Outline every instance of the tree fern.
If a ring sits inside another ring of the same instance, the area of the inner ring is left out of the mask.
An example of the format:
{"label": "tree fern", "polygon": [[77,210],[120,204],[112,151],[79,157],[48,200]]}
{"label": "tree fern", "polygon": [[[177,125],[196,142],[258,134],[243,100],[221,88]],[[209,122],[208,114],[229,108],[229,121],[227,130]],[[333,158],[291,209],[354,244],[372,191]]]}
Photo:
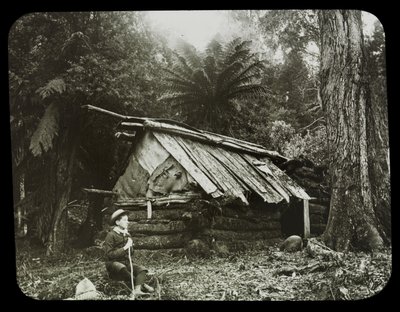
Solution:
{"label": "tree fern", "polygon": [[47,107],[43,116],[40,121],[38,126],[32,136],[31,139],[29,148],[34,156],[39,156],[43,153],[51,149],[53,145],[53,141],[54,137],[58,134],[58,124],[59,112],[58,108],[54,102]]}
{"label": "tree fern", "polygon": [[56,78],[52,80],[51,80],[43,87],[38,88],[36,91],[41,97],[43,99],[47,98],[51,95],[55,93],[56,93],[62,94],[66,89],[66,85],[63,79],[61,78]]}
{"label": "tree fern", "polygon": [[165,76],[164,85],[166,94],[162,98],[182,108],[183,115],[187,118],[186,123],[192,121],[194,126],[200,126],[210,128],[216,131],[222,131],[237,106],[234,100],[261,95],[266,90],[256,81],[264,67],[264,63],[256,59],[248,47],[250,42],[236,38],[224,46],[215,40],[211,41],[203,54],[197,53],[195,49],[187,44],[181,44],[181,54],[177,53],[172,67],[164,70]]}

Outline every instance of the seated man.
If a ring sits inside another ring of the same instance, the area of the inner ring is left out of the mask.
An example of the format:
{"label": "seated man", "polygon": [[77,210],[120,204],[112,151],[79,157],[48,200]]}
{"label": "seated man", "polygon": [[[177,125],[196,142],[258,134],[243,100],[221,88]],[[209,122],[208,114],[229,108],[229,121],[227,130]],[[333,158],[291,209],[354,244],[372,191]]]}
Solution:
{"label": "seated man", "polygon": [[111,225],[115,225],[111,231],[107,235],[104,244],[104,248],[106,261],[105,265],[111,279],[126,281],[128,285],[131,285],[131,264],[133,269],[134,289],[135,295],[144,295],[148,293],[142,292],[142,285],[148,292],[152,292],[155,290],[144,283],[148,270],[141,266],[130,263],[129,258],[128,249],[130,249],[132,258],[133,252],[133,242],[128,231],[128,224],[129,224],[127,212],[121,209],[117,209],[112,215],[110,221]]}

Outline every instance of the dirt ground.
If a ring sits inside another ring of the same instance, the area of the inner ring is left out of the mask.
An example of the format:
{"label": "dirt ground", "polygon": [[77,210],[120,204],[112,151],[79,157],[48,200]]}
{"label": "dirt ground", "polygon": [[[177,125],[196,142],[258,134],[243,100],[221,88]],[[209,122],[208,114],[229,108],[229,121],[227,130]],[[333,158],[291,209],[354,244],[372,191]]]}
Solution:
{"label": "dirt ground", "polygon": [[[214,255],[208,258],[189,258],[185,256],[173,257],[161,252],[149,258],[135,258],[136,263],[145,265],[149,270],[148,283],[156,288],[156,293],[137,300],[225,300],[256,301],[265,300],[272,301],[301,300],[351,300],[369,298],[380,292],[386,285],[390,277],[392,265],[391,250],[373,254],[359,253],[346,253],[339,259],[332,259],[310,256],[305,249],[299,252],[291,253],[283,252],[275,245],[262,250],[250,250],[242,252],[226,254],[222,256]],[[130,291],[122,282],[111,281],[107,276],[101,254],[90,249],[78,251],[72,250],[56,257],[44,257],[44,250],[29,248],[25,245],[17,246],[17,281],[22,292],[29,297],[43,300],[74,298],[76,285],[85,277],[93,283],[99,293],[98,299],[109,300],[122,300],[129,299]]]}

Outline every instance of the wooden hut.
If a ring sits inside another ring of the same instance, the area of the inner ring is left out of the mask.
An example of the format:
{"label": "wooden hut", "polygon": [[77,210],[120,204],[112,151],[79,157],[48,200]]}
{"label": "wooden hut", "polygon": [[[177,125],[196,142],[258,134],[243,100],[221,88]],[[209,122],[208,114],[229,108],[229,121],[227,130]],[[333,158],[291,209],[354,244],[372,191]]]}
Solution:
{"label": "wooden hut", "polygon": [[282,238],[282,213],[289,209],[296,210],[297,226],[301,228],[302,235],[307,237],[310,233],[308,203],[310,196],[293,180],[277,166],[289,160],[276,152],[268,150],[259,145],[214,133],[203,131],[175,121],[160,119],[124,116],[116,128],[116,137],[132,142],[132,149],[123,172],[113,188],[113,205],[115,209],[122,208],[130,211],[130,230],[135,239],[136,249],[182,249],[190,245],[192,240],[199,240],[211,248],[223,244],[232,249],[238,249],[251,244],[260,244]]}

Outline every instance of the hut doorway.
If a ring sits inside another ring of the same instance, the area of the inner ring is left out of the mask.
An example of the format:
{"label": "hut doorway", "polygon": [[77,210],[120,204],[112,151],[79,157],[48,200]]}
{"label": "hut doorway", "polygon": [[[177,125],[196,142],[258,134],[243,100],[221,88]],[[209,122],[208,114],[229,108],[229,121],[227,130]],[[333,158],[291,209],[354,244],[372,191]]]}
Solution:
{"label": "hut doorway", "polygon": [[281,228],[283,236],[287,237],[291,235],[297,235],[303,237],[304,235],[304,211],[303,200],[295,198],[291,198],[290,202],[284,210],[283,210],[281,218]]}

